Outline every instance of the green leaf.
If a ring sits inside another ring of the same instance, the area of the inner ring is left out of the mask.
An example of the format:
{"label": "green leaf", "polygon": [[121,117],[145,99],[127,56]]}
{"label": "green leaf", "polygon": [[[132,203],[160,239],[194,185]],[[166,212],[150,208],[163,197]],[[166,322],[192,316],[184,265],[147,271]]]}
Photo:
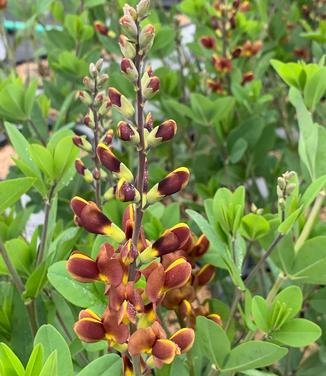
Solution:
{"label": "green leaf", "polygon": [[259,329],[266,333],[268,333],[271,327],[271,315],[270,308],[267,303],[265,299],[264,299],[260,296],[255,296],[252,300],[252,308],[251,306],[253,318],[256,324]]}
{"label": "green leaf", "polygon": [[196,320],[196,341],[198,341],[199,345],[202,350],[204,355],[217,367],[221,369],[223,364],[231,351],[230,342],[225,332],[222,327],[218,325],[214,322],[202,316],[198,316]]}
{"label": "green leaf", "polygon": [[41,145],[37,144],[34,144],[30,145],[30,152],[33,160],[44,174],[53,180],[55,178],[54,169],[54,165],[53,158],[51,154],[48,149]]}
{"label": "green leaf", "polygon": [[242,371],[251,369],[256,368],[260,368],[268,366],[274,364],[286,355],[288,351],[287,349],[276,345],[271,343],[260,341],[248,341],[234,348],[231,352],[224,365],[222,370],[223,372],[238,371]]}
{"label": "green leaf", "polygon": [[40,343],[35,346],[27,364],[25,376],[39,376],[40,373],[42,369],[43,361],[43,347]]}
{"label": "green leaf", "polygon": [[40,376],[58,376],[58,368],[60,369],[60,375],[66,374],[65,373],[64,369],[63,369],[59,367],[58,366],[58,350],[54,350],[50,355],[46,361],[42,370],[40,374]]}
{"label": "green leaf", "polygon": [[326,284],[326,236],[321,236],[306,240],[302,246],[299,250],[295,258],[293,266],[291,272],[291,278],[299,280],[303,280],[305,283],[322,284]]}
{"label": "green leaf", "polygon": [[32,186],[35,181],[34,178],[27,177],[25,178],[20,178],[7,180],[0,183],[0,214],[7,208],[12,206],[15,202],[19,200],[21,196],[29,190]]}
{"label": "green leaf", "polygon": [[3,374],[5,376],[5,375],[16,376],[24,376],[25,374],[24,368],[20,361],[13,351],[5,344],[4,343],[0,343],[0,371],[2,368]]}
{"label": "green leaf", "polygon": [[[68,346],[66,342],[62,336],[53,326],[48,324],[49,325],[42,325],[39,329],[34,340],[34,345],[42,344],[44,351],[44,358],[46,359],[51,356],[54,351],[57,350],[57,360],[58,368],[60,371],[60,376],[73,376],[73,368],[70,351]],[[52,368],[55,361],[51,360]],[[43,376],[48,375],[45,372]],[[44,369],[46,364],[45,364],[43,369]],[[41,374],[42,376],[43,370]]]}
{"label": "green leaf", "polygon": [[279,233],[285,235],[290,232],[295,223],[300,215],[301,215],[303,208],[302,206],[300,207],[292,213],[279,225],[278,230]]}
{"label": "green leaf", "polygon": [[121,357],[115,354],[107,354],[89,363],[83,370],[79,372],[77,376],[92,376],[96,375],[97,376],[116,375],[120,375],[122,368],[122,362]]}
{"label": "green leaf", "polygon": [[316,324],[308,320],[304,319],[297,318],[291,320],[287,322],[277,331],[272,333],[272,339],[286,345],[293,347],[303,347],[308,345],[316,341],[321,335],[321,331],[320,327]]}
{"label": "green leaf", "polygon": [[269,223],[263,216],[252,213],[250,213],[243,217],[241,221],[240,232],[244,237],[251,241],[256,240],[262,237],[268,233],[270,229],[270,227]]}
{"label": "green leaf", "polygon": [[85,308],[89,307],[93,305],[102,304],[102,302],[99,298],[96,292],[94,285],[90,283],[81,283],[74,280],[69,274],[66,267],[66,261],[60,261],[50,266],[48,273],[48,279],[50,282],[63,297],[73,304],[77,306]]}
{"label": "green leaf", "polygon": [[326,88],[326,67],[321,67],[310,77],[308,77],[306,84],[304,88],[304,100],[306,107],[313,112],[316,106],[320,101],[321,97],[324,95]]}
{"label": "green leaf", "polygon": [[298,314],[301,309],[301,308],[303,301],[303,297],[301,289],[297,286],[289,286],[283,290],[275,297],[273,302],[277,301],[281,303],[285,303],[287,307],[287,308],[291,308],[291,313],[288,318],[289,319],[293,318]]}

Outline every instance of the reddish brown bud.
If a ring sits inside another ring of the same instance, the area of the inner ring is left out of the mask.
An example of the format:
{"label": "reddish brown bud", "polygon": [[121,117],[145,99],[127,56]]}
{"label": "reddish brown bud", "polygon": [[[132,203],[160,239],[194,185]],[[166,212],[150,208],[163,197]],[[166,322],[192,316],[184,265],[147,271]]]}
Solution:
{"label": "reddish brown bud", "polygon": [[206,48],[209,49],[216,49],[216,42],[214,38],[210,36],[202,36],[200,39],[201,44]]}

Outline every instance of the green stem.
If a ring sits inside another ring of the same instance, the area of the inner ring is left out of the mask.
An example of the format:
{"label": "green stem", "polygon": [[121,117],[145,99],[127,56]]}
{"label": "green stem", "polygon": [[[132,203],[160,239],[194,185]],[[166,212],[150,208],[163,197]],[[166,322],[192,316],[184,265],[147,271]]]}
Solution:
{"label": "green stem", "polygon": [[304,243],[309,236],[313,227],[313,226],[322,206],[326,193],[325,191],[321,191],[317,197],[306,222],[302,231],[295,244],[295,253],[299,252],[298,251]]}
{"label": "green stem", "polygon": [[52,202],[56,186],[56,185],[57,184],[53,183],[49,191],[49,193],[47,197],[45,202],[44,217],[44,224],[42,230],[41,238],[37,256],[36,265],[37,266],[43,261],[44,257],[46,241],[47,241],[48,228],[49,224],[49,217],[52,205]]}
{"label": "green stem", "polygon": [[[12,280],[17,290],[20,293],[21,297],[25,290],[25,287],[15,267],[12,263],[8,255],[4,245],[2,241],[0,239],[0,253],[5,263]],[[35,337],[37,330],[38,326],[37,324],[35,306],[33,301],[32,301],[27,304],[26,303],[27,312],[29,317],[30,325],[32,332],[33,336]]]}

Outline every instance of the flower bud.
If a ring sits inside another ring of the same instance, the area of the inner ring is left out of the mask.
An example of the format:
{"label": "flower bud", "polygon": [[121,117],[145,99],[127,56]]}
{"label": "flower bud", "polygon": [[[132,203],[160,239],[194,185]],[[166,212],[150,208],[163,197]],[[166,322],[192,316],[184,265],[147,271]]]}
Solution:
{"label": "flower bud", "polygon": [[94,78],[97,76],[98,72],[96,67],[94,63],[90,63],[89,68],[89,72],[91,77]]}
{"label": "flower bud", "polygon": [[108,92],[110,100],[113,106],[118,109],[121,114],[129,118],[133,116],[135,111],[133,106],[125,96],[120,93],[117,89],[110,87]]}
{"label": "flower bud", "polygon": [[141,50],[145,51],[143,52],[145,53],[152,47],[155,36],[155,30],[153,25],[149,24],[142,29],[140,34],[139,41]]}
{"label": "flower bud", "polygon": [[104,60],[105,59],[101,58],[95,63],[95,66],[98,72],[100,72],[103,66]]}
{"label": "flower bud", "polygon": [[100,33],[100,34],[104,36],[108,36],[109,30],[107,26],[105,24],[100,21],[95,21],[94,24],[96,31]]}
{"label": "flower bud", "polygon": [[124,121],[120,121],[118,124],[117,129],[117,133],[119,138],[124,141],[131,141],[131,142],[136,144],[139,143],[140,139],[138,131],[133,126],[128,123]]}
{"label": "flower bud", "polygon": [[94,91],[94,79],[93,81],[90,77],[86,76],[83,79],[83,84],[87,89],[92,91],[93,89]]}
{"label": "flower bud", "polygon": [[151,113],[149,112],[146,117],[145,120],[144,128],[146,129],[150,132],[153,128],[153,117]]}
{"label": "flower bud", "polygon": [[123,202],[128,202],[132,201],[136,203],[140,201],[140,195],[137,189],[133,185],[129,183],[123,178],[121,178],[118,183],[116,188],[115,195],[117,199]]}
{"label": "flower bud", "polygon": [[94,105],[99,106],[103,103],[105,97],[105,93],[104,91],[100,91],[100,93],[99,91],[95,97],[94,101]]}
{"label": "flower bud", "polygon": [[202,36],[200,39],[201,44],[206,48],[209,49],[216,49],[216,42],[214,38],[210,36]]}
{"label": "flower bud", "polygon": [[92,98],[86,91],[77,91],[76,96],[76,98],[82,101],[85,105],[89,106],[93,103]]}
{"label": "flower bud", "polygon": [[149,99],[151,98],[159,91],[160,87],[160,79],[156,76],[152,76],[154,77],[150,77],[146,85],[147,86],[142,87],[142,93],[144,97],[144,98]]}
{"label": "flower bud", "polygon": [[137,5],[136,9],[138,17],[141,20],[145,18],[148,14],[150,6],[150,0],[140,0],[138,4]]}
{"label": "flower bud", "polygon": [[89,111],[85,116],[83,120],[84,124],[89,127],[92,128],[94,128],[95,124],[94,123],[94,116],[92,111]]}
{"label": "flower bud", "polygon": [[151,146],[155,146],[159,144],[160,143],[171,140],[174,136],[175,135],[177,130],[177,126],[175,121],[170,119],[165,121],[157,127],[154,128],[150,133],[147,138],[148,145]]}
{"label": "flower bud", "polygon": [[244,73],[243,72],[241,84],[242,86],[246,84],[246,83],[251,81],[254,80],[254,73],[251,71],[249,71]]}
{"label": "flower bud", "polygon": [[124,35],[120,35],[119,40],[119,44],[122,55],[127,58],[132,59],[135,57],[136,53],[135,45],[129,41],[128,40]]}
{"label": "flower bud", "polygon": [[111,129],[109,129],[102,138],[101,140],[101,144],[102,143],[108,146],[111,145],[113,137],[113,130]]}
{"label": "flower bud", "polygon": [[75,162],[75,166],[76,170],[79,175],[84,176],[84,171],[85,173],[86,168],[84,164],[81,159],[76,159]]}
{"label": "flower bud", "polygon": [[111,103],[110,99],[105,99],[101,105],[98,111],[98,112],[100,116],[104,116],[108,115],[109,111],[110,113],[111,107]]}
{"label": "flower bud", "polygon": [[108,81],[109,77],[109,75],[104,73],[105,74],[101,74],[98,79],[97,85],[99,86],[97,87],[101,87],[104,83]]}
{"label": "flower bud", "polygon": [[171,195],[179,191],[185,187],[188,183],[190,175],[189,169],[182,167],[175,170],[169,174],[161,181],[154,186],[147,194],[147,202],[150,204],[155,202],[169,195]]}
{"label": "flower bud", "polygon": [[100,234],[109,236],[118,242],[121,242],[125,237],[123,231],[118,227],[106,216],[102,212],[95,203],[91,201],[87,201],[81,198],[76,196],[71,201],[71,207],[75,215],[74,219],[77,225],[84,228],[89,232],[96,234]]}
{"label": "flower bud", "polygon": [[121,71],[121,72],[125,74],[128,79],[132,81],[136,81],[138,77],[138,73],[136,68],[135,65],[132,60],[127,58],[123,58],[120,65]]}
{"label": "flower bud", "polygon": [[134,179],[132,172],[115,156],[109,147],[102,143],[98,145],[97,150],[97,154],[100,160],[104,167],[105,167],[112,172],[116,174],[121,178],[123,177],[128,183],[132,182]]}
{"label": "flower bud", "polygon": [[75,145],[79,148],[87,152],[91,152],[92,150],[92,145],[87,141],[86,136],[77,136],[77,135],[72,137],[72,140],[74,144]]}
{"label": "flower bud", "polygon": [[125,15],[120,18],[120,23],[122,31],[130,40],[134,41],[136,40],[138,31],[137,28],[135,21],[131,15]]}

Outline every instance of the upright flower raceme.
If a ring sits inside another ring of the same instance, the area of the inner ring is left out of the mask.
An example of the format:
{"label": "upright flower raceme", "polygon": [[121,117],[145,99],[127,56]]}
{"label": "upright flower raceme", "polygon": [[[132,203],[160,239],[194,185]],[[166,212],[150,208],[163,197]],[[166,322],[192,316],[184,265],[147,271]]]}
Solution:
{"label": "upright flower raceme", "polygon": [[[204,264],[198,267],[196,262],[208,249],[209,243],[203,235],[196,242],[187,224],[180,223],[164,231],[158,239],[150,241],[146,238],[142,223],[143,214],[147,207],[182,190],[189,182],[190,172],[183,166],[167,174],[163,179],[152,186],[148,182],[147,159],[150,149],[162,143],[172,140],[178,128],[174,120],[168,119],[155,126],[152,115],[144,112],[145,103],[159,91],[160,81],[149,66],[144,66],[144,60],[154,41],[155,31],[151,24],[142,27],[141,21],[148,16],[149,0],[141,0],[135,8],[126,5],[120,23],[123,34],[118,38],[123,57],[121,61],[121,73],[135,85],[136,98],[130,99],[113,87],[100,91],[108,76],[101,74],[102,61],[90,65],[90,76],[83,79],[88,90],[80,92],[77,97],[90,108],[83,122],[94,130],[94,140],[90,141],[84,137],[76,136],[73,141],[85,152],[91,154],[94,164],[94,171],[88,170],[81,159],[76,160],[76,169],[88,183],[93,185],[96,195],[96,203],[80,197],[74,197],[71,202],[75,223],[90,233],[103,235],[113,239],[115,246],[106,241],[97,249],[94,257],[78,250],[73,251],[67,263],[67,269],[72,277],[80,282],[99,282],[104,284],[108,304],[101,314],[88,309],[81,311],[74,329],[80,340],[88,342],[107,341],[109,347],[121,353],[125,374],[140,375],[151,367],[160,367],[173,361],[175,357],[189,350],[194,341],[193,319],[196,315],[195,299],[196,291],[213,278],[215,268]],[[170,336],[163,329],[157,313],[158,308],[162,304],[180,314],[187,325]],[[136,171],[121,160],[114,148],[114,132],[122,142],[129,142],[138,151],[138,165]],[[114,198],[123,202],[129,202],[123,216],[121,228],[110,219],[101,207],[103,197],[105,201]],[[108,174],[112,174],[114,182],[102,196],[100,192]],[[111,122],[111,110],[119,112],[122,118],[113,130]],[[208,316],[211,312],[203,312]]]}

